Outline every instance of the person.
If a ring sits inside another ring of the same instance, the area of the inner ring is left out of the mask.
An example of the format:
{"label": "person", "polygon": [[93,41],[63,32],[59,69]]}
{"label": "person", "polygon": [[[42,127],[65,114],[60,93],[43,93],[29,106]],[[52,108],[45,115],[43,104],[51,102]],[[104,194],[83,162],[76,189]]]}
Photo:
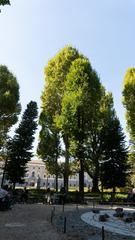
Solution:
{"label": "person", "polygon": [[46,193],[47,204],[51,204],[51,192],[49,187],[48,186]]}
{"label": "person", "polygon": [[65,204],[66,196],[66,192],[65,187],[61,187],[60,192],[60,204]]}

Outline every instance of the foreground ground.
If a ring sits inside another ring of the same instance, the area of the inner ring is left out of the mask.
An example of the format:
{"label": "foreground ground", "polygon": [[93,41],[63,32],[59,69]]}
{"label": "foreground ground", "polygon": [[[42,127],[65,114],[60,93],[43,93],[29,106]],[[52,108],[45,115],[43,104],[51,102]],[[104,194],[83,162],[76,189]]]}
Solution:
{"label": "foreground ground", "polygon": [[[82,221],[80,217],[82,213],[90,210],[87,206],[79,206],[79,210],[75,205],[66,205],[64,209],[60,206],[49,206],[42,204],[17,204],[13,206],[13,209],[5,212],[0,212],[0,239],[3,240],[101,240],[102,238],[101,234],[101,230],[86,224]],[[105,240],[113,240],[134,239],[120,235],[117,235],[112,233],[106,232],[105,235]],[[64,220],[66,216],[66,227],[64,230]],[[65,229],[66,233],[62,233]]]}

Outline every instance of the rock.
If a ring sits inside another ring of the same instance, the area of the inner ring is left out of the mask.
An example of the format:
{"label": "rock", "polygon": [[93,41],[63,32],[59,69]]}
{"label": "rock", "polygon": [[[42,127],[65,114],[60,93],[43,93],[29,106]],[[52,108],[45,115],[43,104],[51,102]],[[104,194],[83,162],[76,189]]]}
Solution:
{"label": "rock", "polygon": [[99,221],[104,222],[108,221],[107,220],[106,214],[102,214],[104,215],[99,215]]}
{"label": "rock", "polygon": [[100,213],[100,210],[97,209],[93,209],[92,212],[98,214]]}
{"label": "rock", "polygon": [[118,213],[123,212],[123,208],[117,208],[115,209],[116,213]]}
{"label": "rock", "polygon": [[116,214],[115,212],[113,216],[115,217],[122,218],[124,217],[124,215],[123,208],[116,208],[115,210]]}
{"label": "rock", "polygon": [[131,223],[133,221],[132,217],[126,217],[122,220],[127,223]]}

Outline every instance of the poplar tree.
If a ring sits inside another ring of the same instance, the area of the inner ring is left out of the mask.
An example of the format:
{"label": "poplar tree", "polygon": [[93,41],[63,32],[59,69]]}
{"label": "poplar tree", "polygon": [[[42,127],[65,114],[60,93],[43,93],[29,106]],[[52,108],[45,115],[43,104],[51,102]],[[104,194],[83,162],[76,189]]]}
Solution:
{"label": "poplar tree", "polygon": [[133,185],[135,183],[134,179],[135,179],[134,171],[135,173],[135,160],[134,162],[135,156],[135,68],[128,68],[126,72],[123,83],[123,103],[126,110],[126,118],[127,128],[129,135],[130,141],[130,145],[129,162],[130,162],[132,166],[131,181]]}
{"label": "poplar tree", "polygon": [[135,68],[129,68],[126,73],[124,78],[123,93],[123,102],[124,106],[126,109],[126,114],[127,128],[129,132],[131,140],[135,146]]}
{"label": "poplar tree", "polygon": [[[45,86],[41,96],[42,104],[41,109],[42,107],[39,124],[41,125],[41,129],[42,133],[40,138],[39,145],[40,147],[42,141],[46,140],[42,138],[43,134],[43,131],[51,131],[52,127],[56,129],[57,131],[61,133],[61,137],[63,141],[65,148],[65,159],[64,180],[64,186],[66,190],[68,190],[68,186],[69,164],[69,138],[68,134],[63,131],[60,130],[56,123],[58,118],[61,113],[61,104],[63,96],[65,89],[65,80],[69,70],[70,66],[75,59],[78,58],[79,54],[77,50],[71,46],[67,46],[57,53],[55,57],[51,58],[50,60],[45,68]],[[42,154],[43,156],[45,151],[46,153],[46,149],[44,149]],[[41,150],[40,153],[41,155]]]}
{"label": "poplar tree", "polygon": [[79,163],[79,190],[81,198],[81,201],[83,201],[84,185],[84,174],[85,164],[86,140],[88,137],[89,132],[91,128],[94,118],[97,118],[97,114],[99,109],[99,104],[101,97],[101,85],[98,77],[96,72],[92,68],[89,61],[86,57],[82,56],[81,57],[73,61],[66,78],[65,85],[65,91],[63,96],[62,105],[62,110],[61,114],[59,118],[57,118],[57,122],[61,125],[61,129],[66,132],[68,132],[69,137],[70,141],[70,146],[74,145],[74,153],[75,157]]}

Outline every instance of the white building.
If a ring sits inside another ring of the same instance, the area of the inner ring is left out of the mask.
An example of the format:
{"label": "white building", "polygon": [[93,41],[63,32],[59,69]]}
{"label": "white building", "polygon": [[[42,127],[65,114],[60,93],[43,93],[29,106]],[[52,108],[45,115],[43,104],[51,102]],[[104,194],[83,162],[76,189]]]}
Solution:
{"label": "white building", "polygon": [[[52,188],[55,188],[55,175],[51,175],[47,173],[47,171],[45,167],[45,163],[41,160],[39,159],[37,160],[33,159],[27,163],[27,171],[25,175],[25,184],[22,185],[25,186],[46,188],[48,187]],[[72,176],[69,176],[69,187],[74,187],[78,188],[79,184],[79,178],[78,174],[76,174]],[[92,186],[92,181],[88,175],[89,174],[85,173],[84,178],[84,182],[85,186],[90,187]],[[58,178],[58,186],[60,189],[62,185],[63,187],[63,178]],[[2,169],[0,172],[0,182],[1,184],[2,174]]]}
{"label": "white building", "polygon": [[[45,163],[41,160],[31,160],[27,165],[27,172],[25,178],[25,182],[27,187],[28,186],[38,187],[39,184],[41,188],[42,187],[47,188],[47,187],[54,188],[55,186],[55,175],[52,175],[48,174],[45,167]],[[78,187],[79,185],[79,177],[77,173],[76,175],[70,176],[69,177],[69,187]],[[85,173],[84,178],[84,182],[85,186],[92,186],[92,181],[88,175],[89,174]],[[58,187],[60,188],[63,184],[63,178],[58,178]]]}

